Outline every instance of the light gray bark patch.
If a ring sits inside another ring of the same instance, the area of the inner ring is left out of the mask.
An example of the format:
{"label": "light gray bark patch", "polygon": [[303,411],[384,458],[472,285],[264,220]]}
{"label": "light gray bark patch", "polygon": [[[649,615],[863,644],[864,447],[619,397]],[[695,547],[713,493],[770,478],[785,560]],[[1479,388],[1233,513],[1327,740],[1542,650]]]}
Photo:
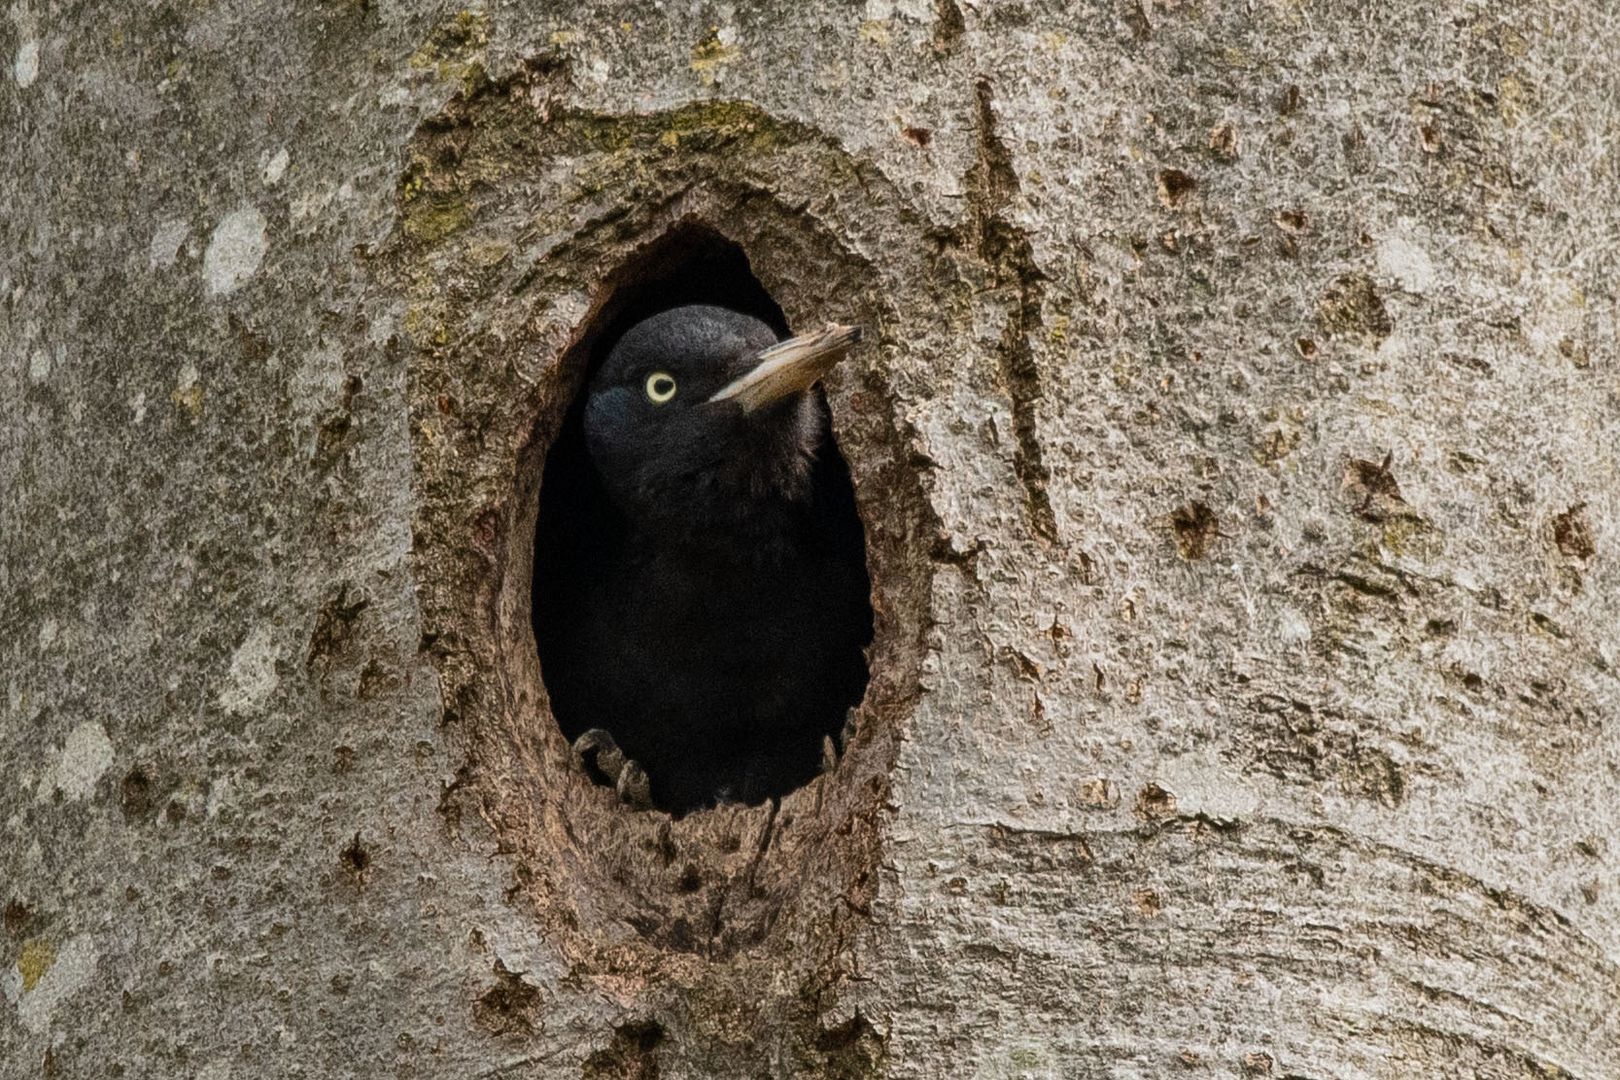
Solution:
{"label": "light gray bark patch", "polygon": [[202,274],[209,293],[216,295],[229,294],[241,286],[257,272],[267,249],[266,220],[256,206],[246,206],[234,211],[223,218],[215,228],[204,254]]}
{"label": "light gray bark patch", "polygon": [[168,220],[162,224],[153,232],[148,251],[149,266],[154,270],[166,267],[173,263],[189,233],[189,223],[185,218]]}
{"label": "light gray bark patch", "polygon": [[262,707],[280,684],[276,668],[279,652],[272,626],[261,624],[250,631],[231,657],[226,685],[218,694],[218,704],[229,712],[250,713]]}
{"label": "light gray bark patch", "polygon": [[20,45],[14,58],[12,66],[12,76],[19,89],[27,89],[32,86],[39,74],[41,46],[37,40],[29,40]]}
{"label": "light gray bark patch", "polygon": [[70,801],[87,798],[94,790],[98,781],[115,760],[114,748],[104,726],[98,722],[88,721],[76,726],[69,735],[61,751],[50,764],[40,783],[39,796],[43,799],[58,791]]}

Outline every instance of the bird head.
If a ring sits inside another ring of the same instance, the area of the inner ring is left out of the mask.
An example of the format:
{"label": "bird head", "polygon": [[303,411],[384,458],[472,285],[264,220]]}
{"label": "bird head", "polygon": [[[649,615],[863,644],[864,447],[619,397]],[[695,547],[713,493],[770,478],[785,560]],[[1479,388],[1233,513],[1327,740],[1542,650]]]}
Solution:
{"label": "bird head", "polygon": [[706,528],[749,519],[762,501],[794,502],[807,498],[816,453],[825,434],[825,411],[809,390],[861,338],[859,328],[830,324],[820,331],[778,342],[775,332],[759,319],[722,307],[695,305],[672,308],[633,325],[617,342],[589,384],[583,427],[590,455],[614,503],[636,524]]}

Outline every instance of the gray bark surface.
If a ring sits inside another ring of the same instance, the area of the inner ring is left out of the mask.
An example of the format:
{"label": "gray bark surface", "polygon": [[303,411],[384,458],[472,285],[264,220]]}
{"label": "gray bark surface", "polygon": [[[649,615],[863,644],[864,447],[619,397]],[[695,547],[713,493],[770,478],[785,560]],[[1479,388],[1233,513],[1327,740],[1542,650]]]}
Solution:
{"label": "gray bark surface", "polygon": [[[514,3],[464,9],[401,0],[76,6],[18,0],[0,21],[0,1027],[0,1076],[171,1077],[1620,1077],[1620,378],[1614,285],[1620,266],[1620,11],[1604,0],[1452,3],[868,0],[864,5]],[[859,735],[836,770],[772,808],[729,808],[675,822],[626,810],[580,775],[547,712],[527,623],[538,469],[610,299],[660,238],[706,225],[738,243],[796,326],[858,320],[873,340],[828,385],[870,540],[878,629]]]}

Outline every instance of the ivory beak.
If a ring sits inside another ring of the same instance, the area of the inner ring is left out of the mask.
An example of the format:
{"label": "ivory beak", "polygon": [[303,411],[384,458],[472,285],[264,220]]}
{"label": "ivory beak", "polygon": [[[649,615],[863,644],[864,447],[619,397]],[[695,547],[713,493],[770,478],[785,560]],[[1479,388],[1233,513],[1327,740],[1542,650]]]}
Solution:
{"label": "ivory beak", "polygon": [[709,399],[710,403],[735,401],[746,414],[811,387],[838,363],[863,336],[859,327],[829,323],[822,330],[788,339],[758,353],[756,366],[718,391]]}

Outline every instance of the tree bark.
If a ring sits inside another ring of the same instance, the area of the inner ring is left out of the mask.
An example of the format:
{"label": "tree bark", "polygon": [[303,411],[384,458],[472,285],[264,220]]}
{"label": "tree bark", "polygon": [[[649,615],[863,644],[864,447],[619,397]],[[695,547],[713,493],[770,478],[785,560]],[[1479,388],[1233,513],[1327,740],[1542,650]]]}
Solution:
{"label": "tree bark", "polygon": [[[299,5],[12,6],[0,36],[0,686],[1,1076],[900,1077],[1620,1077],[1620,642],[1620,407],[1614,286],[1620,245],[1620,16],[1602,0],[1393,4],[869,0],[863,7],[513,4],[454,10],[409,0],[331,0]],[[826,387],[867,530],[878,633],[856,737],[834,770],[775,805],[667,817],[628,810],[581,773],[549,715],[532,639],[529,584],[542,467],[606,322],[631,296],[740,252],[795,327],[859,321],[871,340]]]}

